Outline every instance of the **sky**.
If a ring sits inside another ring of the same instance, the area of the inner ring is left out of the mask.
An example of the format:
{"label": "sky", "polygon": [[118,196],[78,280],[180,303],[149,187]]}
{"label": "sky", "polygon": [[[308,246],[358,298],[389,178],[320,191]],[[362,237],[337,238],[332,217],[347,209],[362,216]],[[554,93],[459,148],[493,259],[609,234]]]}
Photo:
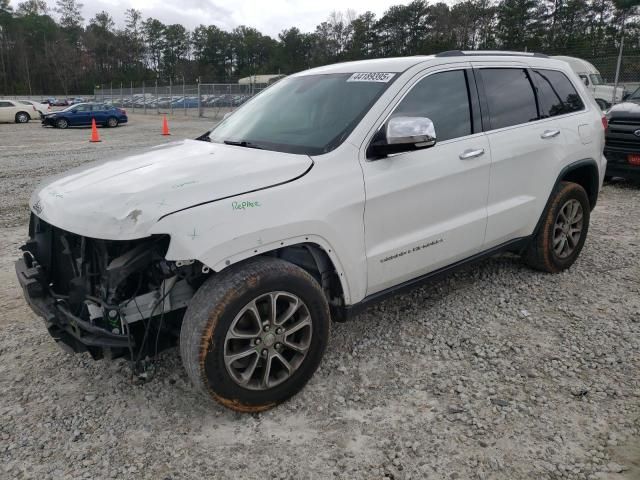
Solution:
{"label": "sky", "polygon": [[[100,11],[105,10],[113,17],[118,27],[124,27],[124,11],[129,8],[135,8],[142,11],[143,18],[154,17],[166,24],[179,23],[190,29],[202,24],[209,25],[213,24],[225,30],[230,30],[240,25],[244,25],[256,28],[261,32],[275,38],[283,29],[295,26],[304,32],[311,32],[334,11],[352,10],[359,14],[369,10],[373,12],[379,17],[392,5],[410,3],[406,0],[249,0],[83,0],[83,16],[86,21]],[[10,3],[15,9],[21,0],[11,0]],[[55,8],[55,0],[46,0],[51,8]]]}

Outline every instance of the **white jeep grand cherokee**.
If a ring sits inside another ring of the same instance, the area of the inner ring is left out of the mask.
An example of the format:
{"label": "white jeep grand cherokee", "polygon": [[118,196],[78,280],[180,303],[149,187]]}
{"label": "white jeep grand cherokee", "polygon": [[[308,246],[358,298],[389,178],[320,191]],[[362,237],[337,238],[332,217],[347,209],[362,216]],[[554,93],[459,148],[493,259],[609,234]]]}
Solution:
{"label": "white jeep grand cherokee", "polygon": [[545,272],[559,272],[571,266],[581,251],[605,170],[603,151],[606,122],[591,96],[566,63],[531,54],[453,51],[431,56],[371,60],[321,67],[290,76],[262,92],[199,139],[174,142],[123,159],[85,166],[45,182],[32,196],[29,238],[15,267],[27,300],[57,341],[75,351],[88,351],[95,357],[127,355],[134,363],[179,339],[180,353],[190,379],[207,395],[233,409],[246,412],[268,409],[298,392],[317,368],[328,341],[330,319],[343,319],[377,299],[493,253],[508,251],[521,253],[526,263]]}

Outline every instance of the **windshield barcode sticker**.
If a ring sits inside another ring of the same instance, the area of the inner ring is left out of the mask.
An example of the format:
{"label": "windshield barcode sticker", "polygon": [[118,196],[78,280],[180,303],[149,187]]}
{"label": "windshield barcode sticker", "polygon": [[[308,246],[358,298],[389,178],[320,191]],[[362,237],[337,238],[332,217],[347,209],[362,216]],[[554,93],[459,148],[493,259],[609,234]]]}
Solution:
{"label": "windshield barcode sticker", "polygon": [[359,73],[355,73],[347,79],[347,82],[377,82],[386,83],[390,81],[395,75],[394,73],[370,72],[363,72]]}

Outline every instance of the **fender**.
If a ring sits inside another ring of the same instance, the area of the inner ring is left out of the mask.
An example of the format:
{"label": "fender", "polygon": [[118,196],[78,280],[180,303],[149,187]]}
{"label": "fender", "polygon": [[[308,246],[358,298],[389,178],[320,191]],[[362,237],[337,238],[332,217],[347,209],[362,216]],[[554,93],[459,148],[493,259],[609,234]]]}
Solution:
{"label": "fender", "polygon": [[[246,259],[288,246],[303,244],[313,244],[324,250],[333,264],[341,283],[345,304],[355,303],[365,297],[367,275],[364,242],[364,226],[363,222],[365,195],[361,168],[354,155],[352,161],[344,161],[344,152],[340,155],[330,152],[314,163],[314,167],[303,176],[287,183],[219,199],[166,215],[151,228],[148,234],[160,233],[170,235],[171,239],[166,256],[168,260],[197,260],[216,272]],[[346,144],[347,149],[355,148]]]}
{"label": "fender", "polygon": [[[280,240],[268,243],[255,248],[237,252],[224,259],[220,260],[211,267],[213,271],[218,272],[232,265],[253,257],[274,251],[287,246],[309,244],[318,246],[328,255],[339,278],[343,291],[345,303],[350,305],[351,301],[351,297],[348,280],[341,262],[330,243],[320,235],[308,234]],[[208,264],[200,259],[198,260],[207,265]]]}

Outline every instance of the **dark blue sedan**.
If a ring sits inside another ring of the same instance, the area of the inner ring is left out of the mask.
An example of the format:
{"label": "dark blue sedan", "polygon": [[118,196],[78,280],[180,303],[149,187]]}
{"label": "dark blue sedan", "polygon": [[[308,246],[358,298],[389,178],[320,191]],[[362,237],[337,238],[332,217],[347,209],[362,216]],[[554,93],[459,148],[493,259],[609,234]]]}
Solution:
{"label": "dark blue sedan", "polygon": [[116,127],[120,124],[127,123],[128,119],[125,110],[105,104],[97,103],[82,103],[70,106],[62,110],[45,115],[42,120],[42,125],[47,127],[47,125],[63,129],[72,126],[86,126],[90,125],[95,118],[96,124],[108,127]]}

